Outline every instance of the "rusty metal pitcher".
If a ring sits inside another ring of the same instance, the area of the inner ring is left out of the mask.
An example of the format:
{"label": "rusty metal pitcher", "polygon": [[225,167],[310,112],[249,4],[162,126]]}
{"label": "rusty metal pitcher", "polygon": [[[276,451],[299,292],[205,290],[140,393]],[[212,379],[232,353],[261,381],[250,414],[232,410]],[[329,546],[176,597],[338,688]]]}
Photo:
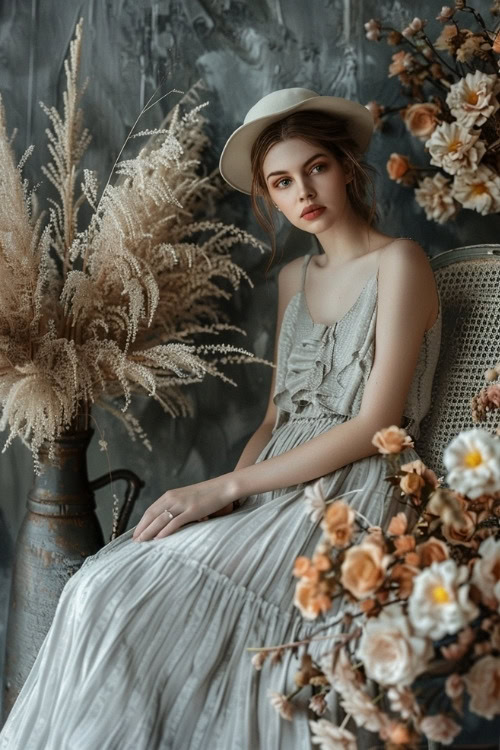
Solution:
{"label": "rusty metal pitcher", "polygon": [[91,482],[88,481],[86,453],[93,431],[89,429],[84,431],[69,431],[56,440],[54,460],[50,460],[46,449],[42,448],[39,455],[43,473],[34,476],[34,483],[27,500],[27,512],[21,526],[16,543],[11,587],[5,663],[3,716],[5,720],[26,679],[52,621],[62,589],[68,580],[80,567],[87,556],[94,554],[104,545],[104,538],[95,510],[94,491],[114,481],[122,479],[127,482],[125,497],[112,537],[116,537],[125,531],[133,507],[143,483],[133,472],[126,470],[113,471]]}

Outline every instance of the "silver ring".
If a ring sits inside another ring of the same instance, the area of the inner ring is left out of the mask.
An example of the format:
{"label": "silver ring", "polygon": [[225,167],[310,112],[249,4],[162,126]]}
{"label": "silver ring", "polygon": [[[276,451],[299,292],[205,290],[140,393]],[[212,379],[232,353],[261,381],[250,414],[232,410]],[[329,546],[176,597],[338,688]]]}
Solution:
{"label": "silver ring", "polygon": [[170,510],[166,509],[163,512],[168,514],[169,518],[169,520],[172,520],[174,517]]}

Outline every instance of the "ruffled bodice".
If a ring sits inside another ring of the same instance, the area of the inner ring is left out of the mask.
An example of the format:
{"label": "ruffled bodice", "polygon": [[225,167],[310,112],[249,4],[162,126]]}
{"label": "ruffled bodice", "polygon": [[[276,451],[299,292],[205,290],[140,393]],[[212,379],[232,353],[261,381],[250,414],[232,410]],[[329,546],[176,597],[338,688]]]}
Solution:
{"label": "ruffled bodice", "polygon": [[[332,325],[314,322],[309,312],[304,292],[304,277],[311,255],[304,257],[302,289],[290,300],[285,312],[280,333],[274,402],[278,408],[275,429],[294,416],[317,418],[335,414],[351,418],[359,412],[365,386],[374,360],[378,281],[377,273],[368,279],[354,304],[343,317]],[[404,425],[413,438],[418,438],[420,422],[429,409],[432,381],[439,353],[441,333],[441,304],[438,317],[433,325],[424,335],[419,357],[404,409]]]}

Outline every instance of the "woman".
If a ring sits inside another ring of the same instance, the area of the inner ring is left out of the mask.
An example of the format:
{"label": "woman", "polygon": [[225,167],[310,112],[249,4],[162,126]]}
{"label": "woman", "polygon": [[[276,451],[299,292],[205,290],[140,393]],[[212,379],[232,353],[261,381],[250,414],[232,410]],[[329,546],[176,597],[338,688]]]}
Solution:
{"label": "woman", "polygon": [[[273,669],[253,670],[247,647],[278,644],[307,638],[318,626],[305,621],[293,604],[292,564],[298,555],[311,556],[322,533],[318,523],[310,523],[303,504],[305,486],[320,477],[328,498],[359,489],[349,496],[350,504],[376,525],[392,514],[395,498],[385,501],[384,465],[371,442],[375,431],[392,424],[403,424],[414,438],[429,404],[431,383],[439,348],[441,316],[433,275],[425,253],[414,241],[386,236],[374,227],[374,207],[365,203],[367,172],[359,157],[368,145],[373,126],[370,113],[357,103],[297,88],[272,92],[254,106],[226,144],[221,157],[221,174],[237,189],[250,193],[258,214],[265,221],[259,199],[281,212],[290,223],[316,237],[323,252],[288,262],[280,272],[276,351],[277,367],[265,416],[233,471],[207,481],[166,492],[147,509],[137,526],[88,559],[64,588],[51,629],[2,733],[0,747],[12,750],[125,750],[302,750],[311,744],[306,710],[290,722],[282,720],[269,703],[267,690],[292,693],[297,662],[289,651]],[[317,659],[325,652],[325,642],[316,642],[309,651]],[[410,447],[404,457],[409,461],[418,457]]]}

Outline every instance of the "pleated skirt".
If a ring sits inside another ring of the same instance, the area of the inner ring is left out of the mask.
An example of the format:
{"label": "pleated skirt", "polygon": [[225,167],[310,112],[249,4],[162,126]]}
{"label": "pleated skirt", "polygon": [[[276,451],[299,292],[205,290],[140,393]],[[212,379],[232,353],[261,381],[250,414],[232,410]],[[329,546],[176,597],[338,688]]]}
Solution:
{"label": "pleated skirt", "polygon": [[[295,689],[294,676],[299,666],[298,655],[286,650],[276,666],[267,661],[259,672],[252,667],[249,647],[270,646],[307,639],[322,626],[322,636],[339,632],[334,611],[313,621],[305,620],[293,603],[295,582],[291,572],[297,555],[311,556],[322,534],[318,521],[313,522],[307,512],[303,484],[247,497],[233,514],[186,526],[164,539],[138,543],[131,540],[133,528],[90,557],[64,587],[52,624],[26,682],[0,734],[1,750],[304,750],[311,747],[309,719],[316,717],[308,711],[309,688],[294,699],[299,707],[292,722],[282,719],[269,702],[268,689],[287,694]],[[386,469],[384,459],[374,455],[336,470],[322,479],[328,498],[359,490],[345,499],[374,525],[381,525],[399,509],[397,498],[384,480]],[[257,462],[291,449],[346,419],[336,415],[318,419],[294,419],[277,428]],[[318,660],[332,647],[327,639],[310,644],[309,653]],[[404,451],[407,462],[419,458],[413,449]]]}

